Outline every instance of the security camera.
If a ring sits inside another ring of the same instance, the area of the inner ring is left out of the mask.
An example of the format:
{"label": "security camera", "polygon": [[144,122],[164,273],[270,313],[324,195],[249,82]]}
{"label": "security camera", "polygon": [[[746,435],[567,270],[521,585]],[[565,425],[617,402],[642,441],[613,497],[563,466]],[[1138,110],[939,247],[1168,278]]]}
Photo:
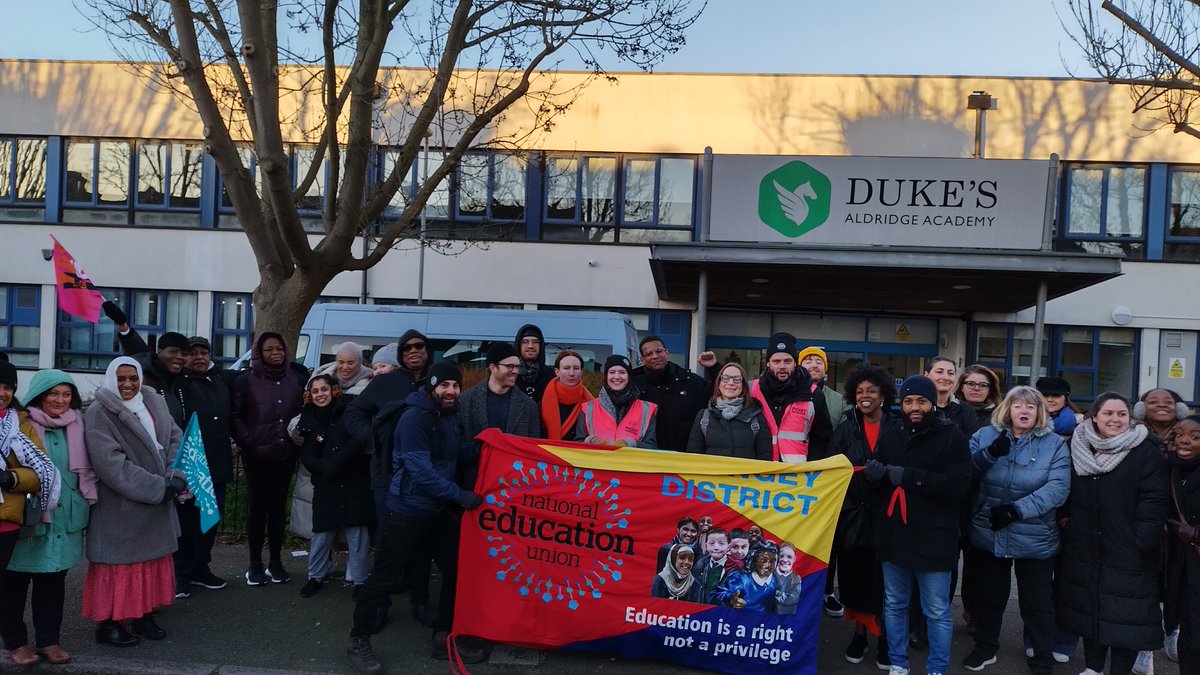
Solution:
{"label": "security camera", "polygon": [[49,249],[43,248],[45,249],[41,249],[41,253],[45,261],[49,261],[52,260],[53,254],[53,249]]}

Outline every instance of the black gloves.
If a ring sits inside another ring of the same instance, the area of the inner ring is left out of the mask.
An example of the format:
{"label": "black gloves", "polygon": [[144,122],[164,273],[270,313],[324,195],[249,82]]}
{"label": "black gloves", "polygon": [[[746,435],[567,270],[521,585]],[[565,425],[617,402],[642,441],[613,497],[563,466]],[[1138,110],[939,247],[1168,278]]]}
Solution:
{"label": "black gloves", "polygon": [[995,458],[999,458],[1008,455],[1011,449],[1011,441],[1006,433],[1001,433],[987,449],[988,453]]}
{"label": "black gloves", "polygon": [[176,476],[172,476],[167,481],[161,503],[165,503],[175,498],[177,495],[186,491],[188,487],[186,482],[182,477]]}
{"label": "black gloves", "polygon": [[1021,519],[1020,515],[1013,504],[1003,504],[991,508],[989,515],[990,526],[992,530],[999,530]]}
{"label": "black gloves", "polygon": [[863,473],[864,478],[871,484],[876,484],[882,480],[887,473],[888,466],[876,460],[872,459],[867,462],[864,466]]}
{"label": "black gloves", "polygon": [[6,490],[14,488],[17,483],[17,478],[15,472],[4,470],[6,471],[0,471],[0,489],[4,489]]}
{"label": "black gloves", "polygon": [[128,323],[128,317],[121,308],[111,301],[105,301],[102,305],[102,312],[117,325],[120,326]]}
{"label": "black gloves", "polygon": [[889,465],[887,468],[887,475],[890,482],[894,485],[899,486],[901,485],[904,469],[902,466]]}
{"label": "black gloves", "polygon": [[472,510],[480,506],[483,502],[483,498],[478,494],[474,492],[466,492],[463,497],[462,504],[465,509]]}

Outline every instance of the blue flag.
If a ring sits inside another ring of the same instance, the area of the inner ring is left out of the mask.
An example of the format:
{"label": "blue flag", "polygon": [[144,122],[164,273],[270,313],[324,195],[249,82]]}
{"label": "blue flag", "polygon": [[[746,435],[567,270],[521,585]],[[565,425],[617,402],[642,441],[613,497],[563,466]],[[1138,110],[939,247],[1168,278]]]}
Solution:
{"label": "blue flag", "polygon": [[198,424],[197,417],[194,412],[189,420],[172,467],[182,472],[195,499],[195,503],[200,512],[201,532],[207,532],[219,521],[220,517],[212,479],[205,455],[204,446]]}

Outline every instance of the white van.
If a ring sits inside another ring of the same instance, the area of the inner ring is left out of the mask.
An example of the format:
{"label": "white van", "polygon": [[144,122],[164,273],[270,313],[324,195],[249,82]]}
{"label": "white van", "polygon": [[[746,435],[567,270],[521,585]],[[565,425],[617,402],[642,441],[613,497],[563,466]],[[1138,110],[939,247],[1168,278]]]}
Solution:
{"label": "white van", "polygon": [[[398,339],[406,330],[418,330],[430,341],[435,361],[445,359],[482,368],[486,350],[494,342],[513,342],[517,332],[524,324],[535,324],[543,331],[547,364],[552,364],[559,351],[571,349],[583,357],[585,371],[597,372],[607,357],[614,353],[624,354],[635,364],[638,360],[637,333],[628,317],[615,312],[493,309],[417,306],[332,304],[315,304],[306,317],[300,332],[295,360],[311,369],[334,359],[333,348],[348,340],[360,344],[368,361],[375,350]],[[247,354],[232,367],[236,370],[244,366],[249,359]]]}

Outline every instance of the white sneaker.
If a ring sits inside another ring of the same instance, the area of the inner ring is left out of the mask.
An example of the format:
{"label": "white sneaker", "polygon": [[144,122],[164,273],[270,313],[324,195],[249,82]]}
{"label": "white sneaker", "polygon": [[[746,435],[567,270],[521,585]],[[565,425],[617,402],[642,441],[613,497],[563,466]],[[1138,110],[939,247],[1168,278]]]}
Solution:
{"label": "white sneaker", "polygon": [[1167,657],[1174,662],[1178,662],[1178,648],[1179,628],[1177,628],[1167,636],[1165,642],[1165,652]]}
{"label": "white sneaker", "polygon": [[1089,668],[1085,668],[1079,675],[1103,675],[1101,672],[1093,670]]}
{"label": "white sneaker", "polygon": [[1154,675],[1153,651],[1140,651],[1131,672],[1135,675]]}
{"label": "white sneaker", "polygon": [[888,671],[889,675],[908,675],[909,672],[907,668],[899,666],[892,665]]}
{"label": "white sneaker", "polygon": [[1034,649],[1031,647],[1027,647],[1025,650],[1025,656],[1028,658],[1032,658],[1034,655]]}
{"label": "white sneaker", "polygon": [[1052,651],[1052,657],[1056,663],[1066,663],[1070,661],[1070,656],[1059,652]]}

